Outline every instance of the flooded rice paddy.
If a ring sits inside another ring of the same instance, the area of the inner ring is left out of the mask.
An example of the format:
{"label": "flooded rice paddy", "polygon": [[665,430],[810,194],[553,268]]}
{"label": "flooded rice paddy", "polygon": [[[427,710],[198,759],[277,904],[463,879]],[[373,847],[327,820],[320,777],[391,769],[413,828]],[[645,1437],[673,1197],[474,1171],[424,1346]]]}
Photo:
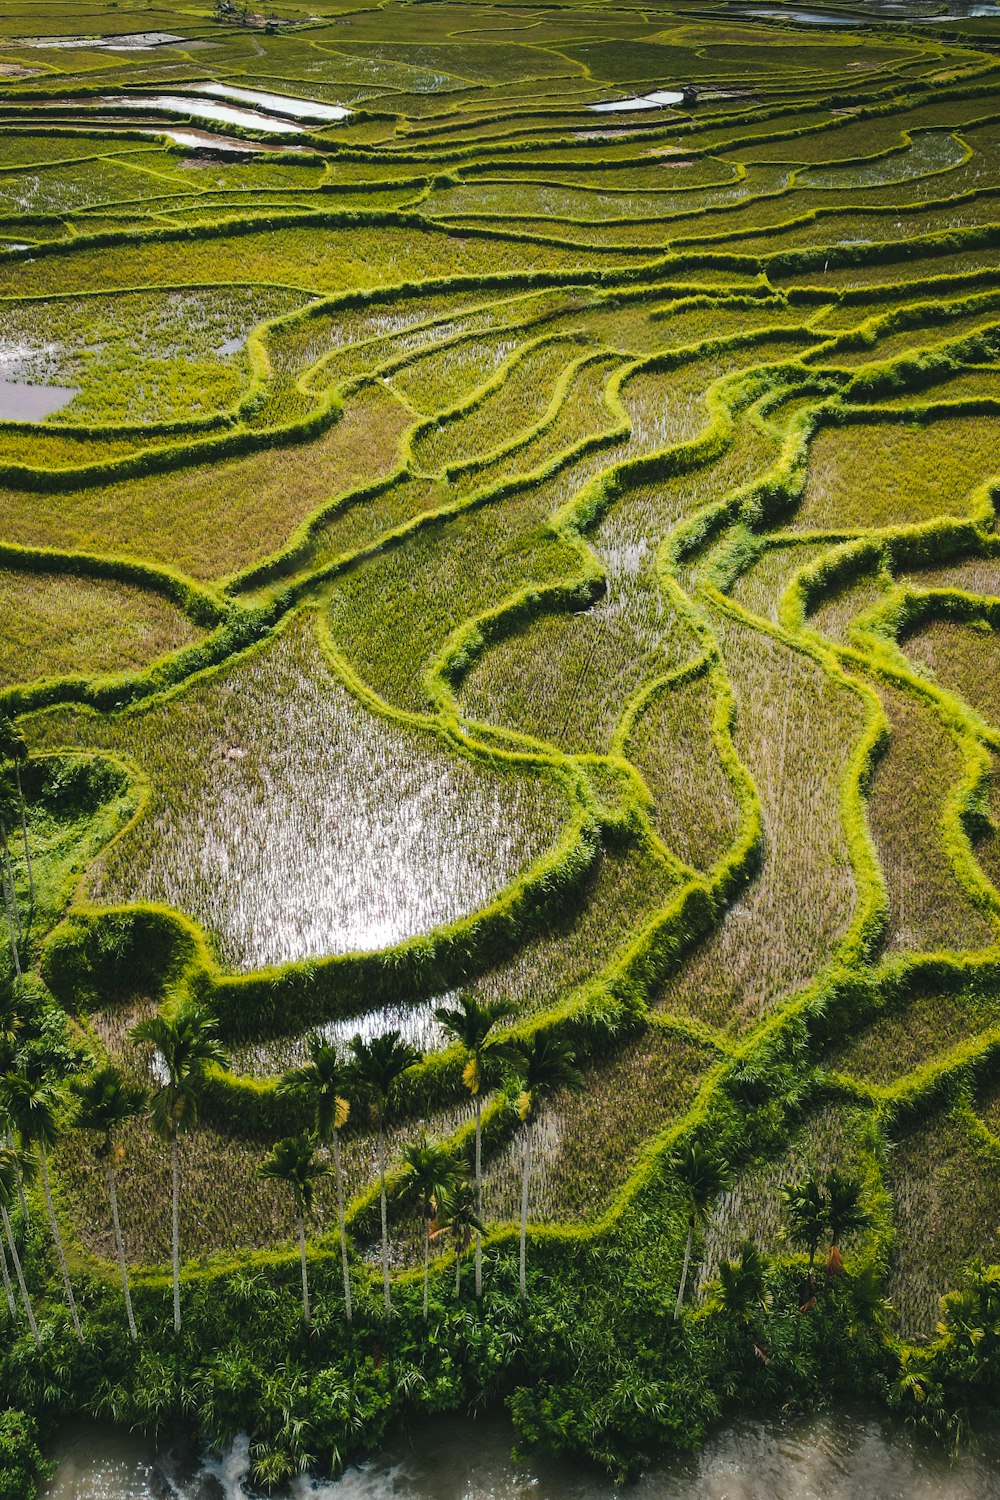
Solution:
{"label": "flooded rice paddy", "polygon": [[[1000,1494],[1000,1447],[993,1436],[952,1463],[938,1451],[918,1445],[902,1425],[859,1408],[836,1416],[824,1415],[767,1422],[741,1421],[720,1430],[698,1455],[674,1457],[656,1464],[634,1485],[620,1487],[594,1470],[566,1460],[536,1460],[517,1464],[510,1455],[514,1432],[503,1418],[438,1417],[424,1422],[410,1434],[396,1437],[377,1458],[348,1469],[339,1481],[294,1480],[287,1493],[295,1500],[575,1500],[781,1500],[999,1500]],[[249,1452],[246,1438],[221,1457],[199,1458],[181,1443],[158,1452],[141,1437],[78,1423],[65,1431],[54,1448],[58,1467],[43,1500],[243,1500],[255,1494],[248,1482]]]}
{"label": "flooded rice paddy", "polygon": [[682,102],[684,95],[680,92],[663,90],[636,97],[599,102],[588,106],[591,111],[600,113],[605,112],[644,110],[668,107]]}
{"label": "flooded rice paddy", "polygon": [[191,86],[191,92],[227,99],[254,106],[272,114],[287,115],[297,119],[332,122],[346,118],[352,111],[343,106],[326,104],[291,96],[287,96],[246,88],[213,83],[199,83]]}
{"label": "flooded rice paddy", "polygon": [[15,46],[59,50],[97,50],[134,52],[178,45],[194,45],[182,36],[166,32],[151,31],[144,32],[104,35],[96,37],[76,36],[41,36],[17,38],[10,44]]}
{"label": "flooded rice paddy", "polygon": [[296,147],[276,146],[263,147],[257,143],[246,140],[240,140],[194,129],[188,130],[165,128],[141,128],[140,133],[170,140],[175,144],[198,150],[207,150],[249,154],[259,152],[264,149],[285,151],[301,149]]}
{"label": "flooded rice paddy", "polygon": [[266,135],[301,135],[301,126],[289,120],[277,120],[269,114],[262,114],[257,110],[239,110],[227,104],[214,104],[208,99],[196,99],[189,95],[117,95],[101,97],[100,102],[111,110],[154,110],[158,113],[188,115],[195,120],[215,120],[220,124],[234,124],[245,130],[258,130]]}
{"label": "flooded rice paddy", "polygon": [[145,816],[110,850],[93,877],[92,894],[101,901],[153,900],[183,909],[214,934],[224,963],[244,970],[310,956],[381,948],[479,909],[556,841],[567,809],[553,786],[532,775],[498,775],[444,748],[436,737],[369,712],[352,697],[323,658],[308,616],[263,650],[202,682],[188,694],[105,726],[106,744],[134,761],[151,780],[152,796]]}
{"label": "flooded rice paddy", "polygon": [[392,1031],[398,1031],[403,1041],[425,1054],[443,1048],[448,1040],[444,1028],[434,1014],[438,1006],[453,1003],[454,995],[446,994],[418,1004],[388,1004],[363,1013],[320,1025],[298,1035],[239,1043],[230,1050],[230,1061],[234,1071],[268,1077],[305,1064],[309,1056],[309,1039],[315,1031],[344,1054],[353,1039],[359,1036],[367,1043]]}
{"label": "flooded rice paddy", "polygon": [[238,108],[189,95],[163,95],[102,96],[101,105],[114,109],[148,110],[198,119],[203,119],[269,134],[287,134],[302,133],[302,127],[289,120],[281,120],[258,111]]}

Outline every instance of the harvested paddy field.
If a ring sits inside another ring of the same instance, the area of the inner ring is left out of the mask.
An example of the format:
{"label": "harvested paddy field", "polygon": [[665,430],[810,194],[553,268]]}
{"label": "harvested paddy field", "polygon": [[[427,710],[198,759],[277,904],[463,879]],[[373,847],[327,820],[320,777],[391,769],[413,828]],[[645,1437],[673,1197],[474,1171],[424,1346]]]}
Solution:
{"label": "harvested paddy field", "polygon": [[[996,1302],[1000,1190],[1000,20],[760,8],[733,18],[708,5],[497,10],[487,4],[285,5],[269,19],[220,0],[214,12],[96,3],[0,16],[0,1141],[49,1150],[53,1221],[89,1318],[134,1278],[148,1336],[175,1285],[204,1315],[215,1293],[261,1307],[318,1279],[320,1340],[340,1326],[341,1272],[355,1288],[370,1389],[389,1390],[382,1357],[418,1360],[424,1264],[437,1311],[500,1288],[490,1354],[467,1332],[447,1376],[428,1364],[385,1396],[384,1412],[427,1413],[522,1387],[529,1369],[565,1393],[573,1324],[613,1279],[633,1325],[614,1336],[689,1368],[704,1412],[815,1397],[828,1349],[833,1392],[871,1392],[949,1442],[996,1373],[954,1374],[957,1319]],[[617,1396],[577,1427],[551,1398],[513,1400],[524,1433],[627,1470],[683,1426],[683,1400],[644,1364],[633,1452]],[[47,1319],[62,1283],[41,1180],[16,1156],[10,1165],[8,1310],[19,1331],[14,1238]],[[379,1441],[368,1410],[336,1438],[260,1421],[261,1484]],[[96,1157],[80,1128],[80,1080],[103,1068],[153,1098]],[[287,1077],[325,1049],[346,1109],[315,1117]],[[193,1016],[202,1038],[181,1108],[168,1037]],[[544,1351],[504,1321],[518,1294],[546,1298]],[[153,1426],[156,1418],[108,1377],[94,1411]],[[395,1044],[399,1075],[374,1084],[357,1059]],[[263,1163],[306,1150],[317,1193]],[[53,1121],[39,1137],[16,1099],[37,1085]],[[490,1022],[488,1046],[447,1019],[461,1008]],[[105,1210],[107,1164],[121,1167],[115,1232]],[[342,1203],[328,1172],[343,1152]]]}

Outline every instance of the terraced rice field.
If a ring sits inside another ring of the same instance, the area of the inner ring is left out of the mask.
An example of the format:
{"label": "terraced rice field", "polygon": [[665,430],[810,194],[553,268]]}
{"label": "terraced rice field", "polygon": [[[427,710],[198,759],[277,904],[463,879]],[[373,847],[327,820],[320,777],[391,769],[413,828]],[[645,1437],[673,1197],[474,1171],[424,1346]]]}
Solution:
{"label": "terraced rice field", "polygon": [[[107,35],[139,24],[132,8],[50,6],[51,46],[21,4],[0,22],[0,383],[0,709],[17,717],[30,749],[28,828],[45,897],[22,946],[90,1054],[147,1077],[127,1024],[192,992],[218,1017],[230,1064],[212,1074],[205,1129],[186,1147],[185,1253],[199,1258],[289,1243],[280,1201],[254,1174],[277,1129],[298,1119],[274,1085],[317,1024],[338,1044],[400,1028],[425,1056],[390,1136],[391,1167],[425,1121],[440,1136],[468,1134],[470,1109],[432,1008],[461,990],[507,1002],[511,1032],[567,1034],[581,1050],[585,1092],[552,1098],[541,1117],[532,1222],[610,1234],[650,1172],[670,1182],[672,1150],[723,1105],[744,1110],[749,1156],[695,1238],[699,1285],[747,1238],[785,1257],[778,1187],[813,1170],[862,1173],[866,1203],[890,1205],[855,1251],[877,1269],[906,1336],[933,1332],[940,1299],[972,1257],[1000,1260],[996,1160],[966,1094],[995,1132],[1000,984],[1000,554],[1000,65],[995,22],[798,29],[789,20],[723,21],[708,7],[583,10],[398,3],[348,12],[289,3],[272,31],[160,6],[165,40],[115,51]],[[129,1260],[149,1270],[164,1262],[169,1170],[148,1125],[130,1127],[124,1234]],[[109,1255],[100,1176],[69,1143],[55,1155],[63,1217],[77,1251]],[[494,1095],[484,1204],[491,1235],[518,1217],[523,1132]],[[370,1240],[376,1139],[360,1110],[345,1135],[350,1214]],[[777,1135],[757,1140],[753,1102],[734,1083],[785,1042],[793,1061],[772,1086]],[[73,766],[108,767],[103,795],[77,808]],[[13,880],[24,901],[28,869],[12,841]]]}

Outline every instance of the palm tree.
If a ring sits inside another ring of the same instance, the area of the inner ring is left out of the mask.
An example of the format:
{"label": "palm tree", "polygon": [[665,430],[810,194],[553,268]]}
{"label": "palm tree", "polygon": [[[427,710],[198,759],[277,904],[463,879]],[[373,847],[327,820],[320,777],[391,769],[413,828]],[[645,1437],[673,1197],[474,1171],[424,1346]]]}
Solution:
{"label": "palm tree", "polygon": [[36,1347],[41,1347],[39,1332],[16,1246],[10,1219],[10,1208],[19,1190],[23,1175],[30,1169],[31,1162],[12,1146],[0,1147],[0,1215],[28,1322]]}
{"label": "palm tree", "polygon": [[442,1198],[437,1218],[437,1229],[432,1238],[437,1238],[446,1232],[451,1238],[456,1258],[456,1299],[461,1296],[461,1278],[462,1258],[472,1240],[474,1234],[482,1234],[483,1225],[476,1211],[475,1192],[467,1181],[459,1180]]}
{"label": "palm tree", "polygon": [[729,1184],[731,1175],[728,1165],[720,1155],[695,1140],[689,1142],[673,1156],[671,1165],[679,1177],[687,1199],[688,1230],[679,1286],[674,1313],[675,1321],[680,1319],[686,1288],[695,1231],[699,1223],[704,1221],[711,1203]]}
{"label": "palm tree", "polygon": [[88,1077],[71,1081],[70,1088],[79,1102],[78,1113],[73,1123],[77,1129],[95,1132],[99,1138],[95,1151],[96,1160],[106,1167],[116,1249],[123,1288],[129,1333],[134,1343],[138,1337],[132,1303],[119,1214],[116,1175],[116,1168],[124,1158],[124,1148],[114,1143],[114,1133],[127,1122],[141,1115],[148,1106],[148,1092],[142,1085],[126,1082],[118,1069],[107,1064]]}
{"label": "palm tree", "polygon": [[42,1169],[42,1182],[49,1222],[74,1330],[81,1345],[84,1339],[66,1262],[64,1248],[54,1208],[48,1164],[48,1151],[58,1140],[61,1132],[57,1113],[58,1097],[52,1085],[43,1079],[37,1080],[23,1072],[7,1074],[0,1085],[0,1101],[26,1152],[35,1149]]}
{"label": "palm tree", "polygon": [[29,759],[27,743],[23,735],[9,716],[0,715],[0,761],[9,762],[13,767],[15,779],[19,815],[29,886],[30,911],[34,909],[35,891],[32,860],[30,850],[25,803],[19,768]]}
{"label": "palm tree", "polygon": [[389,1272],[387,1202],[385,1182],[386,1160],[385,1128],[387,1111],[396,1093],[400,1077],[421,1060],[420,1054],[403,1041],[397,1029],[366,1042],[358,1035],[350,1042],[353,1056],[351,1072],[358,1091],[367,1099],[377,1128],[379,1152],[383,1287],[386,1317],[391,1319],[391,1301]]}
{"label": "palm tree", "polygon": [[740,1248],[739,1260],[733,1261],[727,1260],[720,1263],[718,1304],[731,1320],[744,1321],[752,1307],[760,1305],[764,1298],[764,1271],[760,1253],[756,1245],[749,1241],[744,1241]]}
{"label": "palm tree", "polygon": [[314,1139],[304,1132],[299,1137],[289,1137],[279,1142],[259,1168],[260,1178],[284,1182],[292,1192],[297,1220],[301,1267],[303,1310],[304,1322],[308,1326],[311,1321],[306,1242],[306,1219],[312,1212],[315,1183],[329,1174],[329,1166],[316,1158]]}
{"label": "palm tree", "polygon": [[789,1236],[794,1243],[800,1244],[808,1251],[808,1272],[810,1293],[815,1287],[814,1270],[816,1254],[828,1226],[829,1208],[827,1197],[818,1181],[812,1177],[802,1183],[785,1183],[781,1189],[789,1221]]}
{"label": "palm tree", "polygon": [[15,1070],[17,1051],[24,1025],[24,1015],[14,988],[10,983],[0,980],[0,1075]]}
{"label": "palm tree", "polygon": [[843,1268],[843,1258],[840,1251],[840,1243],[845,1234],[866,1229],[871,1225],[871,1217],[861,1206],[860,1200],[863,1192],[863,1185],[860,1180],[844,1177],[834,1167],[826,1177],[827,1227],[831,1237],[831,1244],[827,1268],[830,1275],[837,1276]]}
{"label": "palm tree", "polygon": [[336,1049],[318,1033],[313,1033],[308,1040],[310,1061],[304,1066],[288,1071],[277,1084],[278,1096],[299,1094],[309,1102],[313,1110],[315,1136],[322,1146],[332,1150],[340,1237],[346,1319],[349,1326],[352,1321],[352,1305],[339,1134],[347,1122],[350,1110],[349,1098],[350,1068],[340,1060]]}
{"label": "palm tree", "polygon": [[[481,1118],[483,1089],[494,1081],[493,1074],[496,1066],[515,1057],[513,1046],[499,1041],[492,1033],[500,1022],[510,1018],[510,1009],[504,1001],[480,1002],[472,995],[460,995],[456,1007],[441,1006],[434,1013],[448,1036],[460,1046],[466,1059],[462,1077],[465,1086],[473,1097],[475,1109],[475,1159],[474,1176],[476,1217],[481,1217],[482,1199],[482,1143]],[[477,1229],[475,1235],[475,1294],[478,1301],[482,1294],[482,1232]]]}
{"label": "palm tree", "polygon": [[520,1118],[527,1126],[523,1165],[520,1223],[519,1266],[520,1295],[523,1299],[527,1294],[526,1267],[526,1241],[530,1180],[534,1140],[540,1107],[561,1091],[582,1089],[584,1081],[582,1075],[575,1066],[575,1053],[566,1041],[549,1033],[536,1033],[521,1054],[521,1092],[517,1107]]}
{"label": "palm tree", "polygon": [[225,1061],[224,1050],[215,1033],[214,1022],[197,1009],[180,1012],[173,1020],[158,1014],[139,1023],[131,1031],[132,1040],[139,1044],[152,1044],[158,1053],[164,1070],[164,1079],[153,1095],[150,1116],[154,1131],[170,1147],[172,1176],[172,1232],[173,1320],[175,1334],[181,1329],[179,1246],[180,1161],[179,1139],[181,1134],[193,1131],[197,1124],[198,1093],[207,1065]]}
{"label": "palm tree", "polygon": [[423,1319],[427,1322],[429,1307],[429,1271],[431,1224],[435,1218],[439,1218],[442,1204],[457,1181],[460,1168],[452,1154],[439,1144],[429,1140],[424,1131],[419,1141],[406,1147],[402,1155],[408,1171],[408,1185],[415,1194],[424,1229]]}

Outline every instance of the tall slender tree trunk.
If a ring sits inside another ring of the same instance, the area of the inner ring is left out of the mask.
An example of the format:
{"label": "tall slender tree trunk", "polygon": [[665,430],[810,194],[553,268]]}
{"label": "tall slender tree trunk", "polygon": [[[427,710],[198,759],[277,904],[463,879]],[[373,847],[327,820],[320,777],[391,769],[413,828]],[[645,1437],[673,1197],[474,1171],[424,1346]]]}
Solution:
{"label": "tall slender tree trunk", "polygon": [[23,978],[13,919],[10,912],[9,904],[6,900],[6,887],[4,884],[4,894],[7,918],[9,943],[12,955],[16,981],[19,987]]}
{"label": "tall slender tree trunk", "polygon": [[[19,1209],[25,1226],[29,1223],[28,1209],[23,1186],[23,1180],[19,1169],[16,1169],[16,1183]],[[8,1134],[2,1138],[5,1145],[13,1146],[15,1142],[13,1135]]]}
{"label": "tall slender tree trunk", "polygon": [[426,1324],[429,1314],[429,1269],[430,1247],[430,1222],[425,1213],[424,1220],[425,1233],[424,1238],[423,1313],[423,1318]]}
{"label": "tall slender tree trunk", "polygon": [[17,1252],[9,1216],[6,1206],[0,1204],[0,1213],[7,1238],[18,1284],[29,1325],[36,1347],[41,1348],[41,1341],[30,1298],[26,1285],[20,1258]]}
{"label": "tall slender tree trunk", "polygon": [[7,849],[5,829],[0,824],[0,845],[2,845],[2,861],[0,861],[0,882],[7,921],[9,942],[12,955],[16,979],[19,985],[23,977],[18,946],[18,940],[21,934],[21,926]]}
{"label": "tall slender tree trunk", "polygon": [[175,1335],[181,1331],[180,1280],[179,1267],[179,1216],[180,1180],[179,1139],[175,1132],[171,1141],[172,1175],[172,1266],[173,1288],[173,1324]]}
{"label": "tall slender tree trunk", "polygon": [[[482,1182],[481,1099],[478,1092],[475,1097],[475,1205],[477,1219],[482,1220]],[[482,1237],[478,1228],[475,1232],[475,1295],[477,1302],[482,1299]]]}
{"label": "tall slender tree trunk", "polygon": [[387,1210],[387,1200],[385,1182],[386,1156],[384,1128],[380,1121],[379,1128],[380,1205],[381,1213],[381,1245],[384,1297],[385,1310],[388,1321],[392,1317],[389,1266]]}
{"label": "tall slender tree trunk", "polygon": [[456,1300],[460,1299],[461,1291],[461,1275],[462,1265],[461,1258],[462,1252],[460,1246],[456,1245],[456,1280],[455,1284]]}
{"label": "tall slender tree trunk", "polygon": [[529,1189],[534,1131],[534,1124],[528,1126],[524,1158],[521,1198],[519,1263],[519,1278],[520,1294],[523,1299],[527,1296],[526,1269],[526,1237],[529,1197]]}
{"label": "tall slender tree trunk", "polygon": [[33,873],[33,866],[30,849],[24,797],[21,782],[19,766],[15,760],[14,766],[19,805],[20,821],[29,885],[29,911],[33,912],[35,901],[35,889]]}
{"label": "tall slender tree trunk", "polygon": [[129,1333],[132,1341],[137,1342],[138,1337],[132,1302],[126,1261],[120,1225],[116,1179],[114,1169],[108,1166],[108,1181],[117,1256],[123,1288]]}
{"label": "tall slender tree trunk", "polygon": [[306,1233],[304,1215],[300,1212],[298,1216],[298,1227],[301,1269],[303,1307],[304,1321],[308,1327],[311,1322],[311,1314],[308,1279]]}
{"label": "tall slender tree trunk", "polygon": [[71,1314],[74,1329],[80,1343],[85,1343],[66,1262],[62,1240],[54,1209],[46,1150],[43,1142],[38,1142],[38,1151],[42,1169],[43,1187],[47,1211],[67,1301]]}
{"label": "tall slender tree trunk", "polygon": [[679,1321],[685,1292],[695,1227],[695,1214],[693,1210],[689,1214],[689,1226],[679,1288],[674,1313],[674,1320]]}
{"label": "tall slender tree trunk", "polygon": [[346,1319],[349,1326],[352,1322],[352,1303],[349,1264],[346,1235],[346,1225],[343,1186],[339,1142],[339,1133],[335,1128],[332,1137],[338,1217],[340,1237]]}
{"label": "tall slender tree trunk", "polygon": [[9,914],[13,916],[13,925],[19,938],[23,937],[23,926],[21,919],[9,849],[7,832],[5,827],[0,823],[0,852],[2,852],[5,898]]}
{"label": "tall slender tree trunk", "polygon": [[1,1243],[0,1246],[0,1269],[2,1273],[3,1282],[9,1309],[12,1319],[16,1314],[16,1303],[8,1269],[6,1253]]}

